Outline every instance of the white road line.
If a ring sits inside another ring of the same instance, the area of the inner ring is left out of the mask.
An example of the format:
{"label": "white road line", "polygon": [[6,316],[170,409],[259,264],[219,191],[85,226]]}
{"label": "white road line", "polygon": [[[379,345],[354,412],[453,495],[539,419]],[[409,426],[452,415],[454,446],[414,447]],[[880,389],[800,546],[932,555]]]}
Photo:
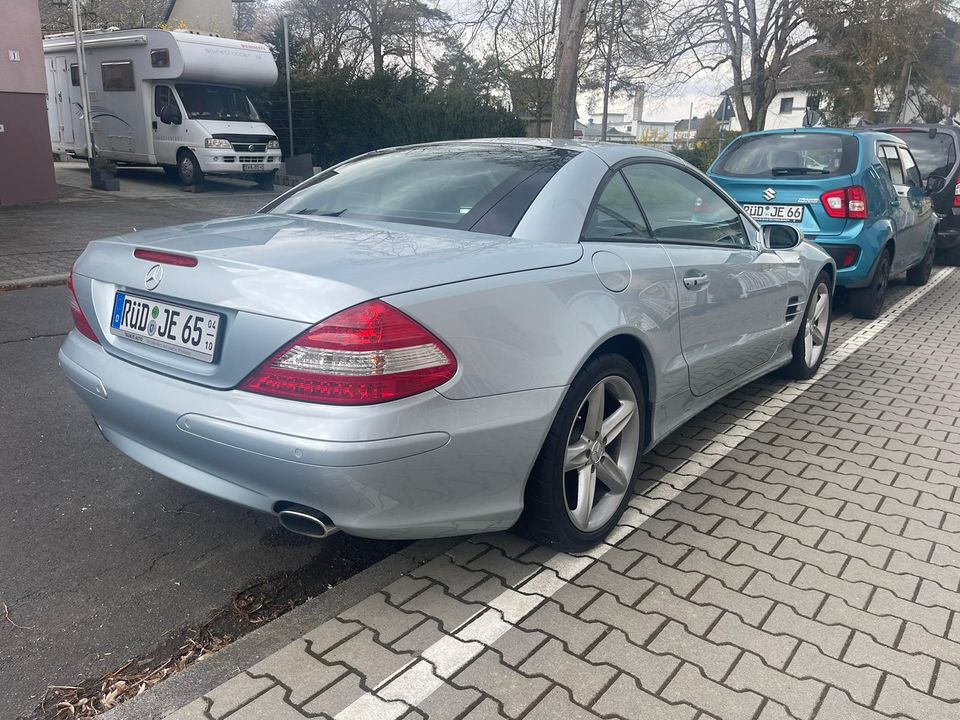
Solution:
{"label": "white road line", "polygon": [[[544,562],[544,567],[533,571],[514,589],[507,589],[487,603],[488,607],[465,622],[452,633],[427,648],[420,658],[409,663],[375,689],[378,699],[365,694],[337,715],[337,720],[351,720],[362,717],[390,720],[401,717],[409,706],[417,706],[476,657],[603,555],[622,537],[637,528],[695,481],[700,475],[683,475],[679,483],[658,485],[654,495],[636,496],[621,521],[604,543],[579,557],[558,552]],[[817,377],[809,380],[793,382],[774,393],[768,400],[780,399],[790,403],[815,384],[826,373],[838,366],[880,333],[954,272],[954,268],[944,268],[937,272],[926,285],[913,291],[889,308],[882,317],[869,323],[846,340],[825,358]],[[674,472],[691,463],[708,470],[720,462],[766,422],[765,418],[740,421],[741,431],[730,437],[726,437],[719,453],[695,453]]]}

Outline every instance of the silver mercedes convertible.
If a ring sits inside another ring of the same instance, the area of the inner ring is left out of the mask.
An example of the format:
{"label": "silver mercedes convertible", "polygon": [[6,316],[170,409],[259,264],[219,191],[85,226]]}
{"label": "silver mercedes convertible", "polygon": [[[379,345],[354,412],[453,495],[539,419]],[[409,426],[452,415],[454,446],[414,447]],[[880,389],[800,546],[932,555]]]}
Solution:
{"label": "silver mercedes convertible", "polygon": [[275,515],[292,531],[320,537],[336,530],[377,538],[419,538],[519,528],[539,542],[574,551],[597,544],[613,526],[628,503],[640,456],[688,418],[739,386],[783,366],[796,379],[816,374],[828,345],[835,267],[830,257],[788,225],[758,226],[710,179],[672,155],[633,146],[534,140],[488,140],[421,145],[374,152],[326,170],[251,216],[192,224],[93,241],[77,261],[69,281],[75,327],[60,349],[60,365],[110,443],[154,471],[198,490]]}

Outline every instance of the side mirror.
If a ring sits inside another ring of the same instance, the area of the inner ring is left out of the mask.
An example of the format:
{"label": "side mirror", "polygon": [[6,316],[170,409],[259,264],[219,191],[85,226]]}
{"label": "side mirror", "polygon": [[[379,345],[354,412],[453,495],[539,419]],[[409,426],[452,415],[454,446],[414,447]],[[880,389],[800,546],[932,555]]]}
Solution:
{"label": "side mirror", "polygon": [[762,226],[765,245],[772,250],[791,249],[797,247],[804,240],[804,236],[801,230],[797,227],[791,225],[779,224],[767,224]]}
{"label": "side mirror", "polygon": [[946,178],[936,175],[929,175],[927,178],[924,189],[927,195],[936,194],[945,188],[947,184]]}
{"label": "side mirror", "polygon": [[178,108],[169,104],[163,106],[160,111],[160,119],[163,124],[173,124],[178,125],[182,123],[182,118]]}

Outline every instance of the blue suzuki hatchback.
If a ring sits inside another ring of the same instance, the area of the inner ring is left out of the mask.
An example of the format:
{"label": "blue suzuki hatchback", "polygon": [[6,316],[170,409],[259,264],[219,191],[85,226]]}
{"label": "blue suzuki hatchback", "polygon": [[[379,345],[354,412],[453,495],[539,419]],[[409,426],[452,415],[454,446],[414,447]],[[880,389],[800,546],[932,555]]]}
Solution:
{"label": "blue suzuki hatchback", "polygon": [[856,317],[875,319],[881,314],[889,277],[905,272],[910,284],[925,285],[933,267],[936,218],[923,186],[916,162],[905,142],[887,133],[805,128],[747,133],[731,143],[710,167],[709,175],[742,205],[748,214],[764,223],[777,222],[798,225],[808,239],[816,243],[836,260],[838,285],[848,289],[851,310]]}

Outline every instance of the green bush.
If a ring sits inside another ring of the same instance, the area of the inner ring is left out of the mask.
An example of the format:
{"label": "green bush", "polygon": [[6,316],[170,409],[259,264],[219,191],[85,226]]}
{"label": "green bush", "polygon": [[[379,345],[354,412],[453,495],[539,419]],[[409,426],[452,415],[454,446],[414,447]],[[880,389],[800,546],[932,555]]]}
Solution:
{"label": "green bush", "polygon": [[722,142],[718,137],[709,138],[695,141],[691,147],[675,147],[672,152],[699,169],[705,172],[719,155],[718,148],[724,148],[742,133],[728,130],[724,135]]}
{"label": "green bush", "polygon": [[[327,167],[343,160],[371,150],[405,144],[467,138],[523,136],[526,127],[518,117],[490,100],[454,91],[443,92],[429,88],[418,78],[389,71],[377,76],[354,78],[336,72],[305,78],[293,78],[291,84],[294,131],[294,150],[297,154],[311,152],[316,166]],[[282,81],[277,86],[251,95],[252,100],[279,137],[285,156],[289,156],[287,107],[285,88]]]}

